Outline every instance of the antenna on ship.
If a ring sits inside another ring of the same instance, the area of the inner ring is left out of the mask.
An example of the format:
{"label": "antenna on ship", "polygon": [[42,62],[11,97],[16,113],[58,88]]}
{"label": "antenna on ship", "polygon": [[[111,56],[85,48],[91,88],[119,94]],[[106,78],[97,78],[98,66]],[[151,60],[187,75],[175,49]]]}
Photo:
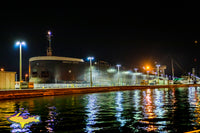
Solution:
{"label": "antenna on ship", "polygon": [[47,56],[52,56],[52,52],[51,43],[51,39],[52,33],[49,29],[48,31],[47,38],[49,42],[49,47],[47,49]]}

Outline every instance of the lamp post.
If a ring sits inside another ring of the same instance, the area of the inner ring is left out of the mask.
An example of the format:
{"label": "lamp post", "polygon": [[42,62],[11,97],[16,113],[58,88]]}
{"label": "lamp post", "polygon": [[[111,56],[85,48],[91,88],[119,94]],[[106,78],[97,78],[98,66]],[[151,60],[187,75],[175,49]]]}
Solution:
{"label": "lamp post", "polygon": [[119,64],[116,65],[118,69],[118,86],[119,84],[119,68],[122,66]]}
{"label": "lamp post", "polygon": [[135,73],[137,73],[138,69],[139,68],[134,68]]}
{"label": "lamp post", "polygon": [[18,41],[17,40],[16,45],[20,47],[20,54],[19,63],[20,61],[19,65],[19,69],[20,73],[19,80],[20,84],[19,85],[19,89],[21,89],[22,73],[22,44],[24,47],[26,43],[24,41],[20,42],[22,41]]}
{"label": "lamp post", "polygon": [[158,85],[159,83],[159,69],[160,65],[156,65],[157,69],[157,71],[158,77],[157,75],[158,81]]}
{"label": "lamp post", "polygon": [[[135,84],[137,84],[137,75],[135,75]],[[138,69],[139,68],[134,68],[135,73],[137,73]]]}
{"label": "lamp post", "polygon": [[27,81],[28,75],[29,74],[25,74],[25,81]]}
{"label": "lamp post", "polygon": [[86,59],[90,60],[90,82],[91,88],[93,86],[92,77],[92,59],[93,61],[94,57],[89,57]]}

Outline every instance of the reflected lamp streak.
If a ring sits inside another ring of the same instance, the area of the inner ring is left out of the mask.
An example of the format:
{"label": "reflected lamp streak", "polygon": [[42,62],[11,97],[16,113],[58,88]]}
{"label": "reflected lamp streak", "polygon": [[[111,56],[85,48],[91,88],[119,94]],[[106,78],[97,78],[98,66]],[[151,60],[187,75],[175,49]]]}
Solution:
{"label": "reflected lamp streak", "polygon": [[88,102],[87,107],[86,105],[87,110],[86,111],[90,113],[87,114],[88,118],[86,121],[87,122],[86,125],[86,131],[89,133],[94,132],[94,130],[99,130],[99,128],[94,128],[91,126],[96,124],[95,118],[96,120],[97,115],[96,115],[98,112],[98,106],[96,105],[97,99],[95,94],[91,94],[93,95],[89,95]]}
{"label": "reflected lamp streak", "polygon": [[116,101],[117,108],[116,106],[116,108],[117,112],[115,116],[116,116],[118,122],[119,120],[120,124],[121,122],[120,127],[123,127],[125,125],[126,121],[127,120],[123,119],[124,118],[120,115],[123,114],[120,112],[123,112],[123,108],[122,103],[123,99],[122,94],[124,93],[120,92],[117,92]]}

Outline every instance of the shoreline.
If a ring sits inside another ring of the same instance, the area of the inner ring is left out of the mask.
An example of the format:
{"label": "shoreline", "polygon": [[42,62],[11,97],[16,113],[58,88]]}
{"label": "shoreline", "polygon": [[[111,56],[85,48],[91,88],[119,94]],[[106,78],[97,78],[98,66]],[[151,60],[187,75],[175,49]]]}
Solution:
{"label": "shoreline", "polygon": [[55,89],[57,88],[51,89],[31,89],[13,90],[1,90],[0,93],[0,100],[7,100],[12,99],[27,98],[40,97],[47,96],[66,95],[73,94],[77,94],[96,93],[100,92],[119,91],[129,90],[140,89],[144,89],[151,88],[149,89],[160,88],[168,88],[187,87],[200,87],[200,84],[175,84],[173,85],[156,85],[138,86],[118,86],[100,87],[93,87],[75,88],[61,88]]}

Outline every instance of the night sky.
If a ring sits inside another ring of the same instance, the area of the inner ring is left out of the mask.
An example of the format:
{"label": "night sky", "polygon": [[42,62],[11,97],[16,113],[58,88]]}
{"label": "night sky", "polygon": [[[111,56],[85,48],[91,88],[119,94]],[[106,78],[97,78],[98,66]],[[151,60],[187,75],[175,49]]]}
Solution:
{"label": "night sky", "polygon": [[[30,57],[46,55],[46,50],[48,46],[48,42],[46,36],[48,30],[51,30],[53,34],[52,41],[53,55],[58,56],[73,57],[85,59],[89,56],[94,56],[96,60],[103,60],[108,62],[113,65],[119,63],[129,69],[133,69],[135,67],[140,67],[146,64],[155,65],[156,62],[162,65],[167,65],[167,73],[171,74],[171,59],[173,58],[176,63],[174,65],[176,74],[179,75],[185,72],[191,71],[191,68],[200,66],[200,20],[198,14],[186,8],[162,8],[143,10],[144,9],[134,10],[130,8],[125,9],[115,8],[34,8],[25,8],[21,9],[8,9],[0,12],[0,50],[0,67],[4,67],[8,71],[14,71],[18,72],[19,67],[19,48],[15,47],[14,45],[17,40],[22,40],[26,41],[27,45],[23,50],[23,73],[28,73],[28,61]],[[195,40],[199,40],[199,43],[195,44]]]}

